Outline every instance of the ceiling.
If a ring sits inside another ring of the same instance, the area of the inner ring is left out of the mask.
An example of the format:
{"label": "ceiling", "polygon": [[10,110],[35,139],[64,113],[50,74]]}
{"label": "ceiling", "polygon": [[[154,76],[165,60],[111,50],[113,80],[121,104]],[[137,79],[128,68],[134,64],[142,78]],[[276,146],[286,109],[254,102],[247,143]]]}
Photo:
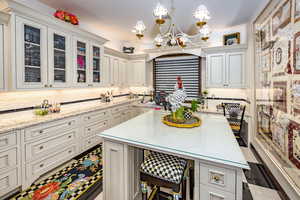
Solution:
{"label": "ceiling", "polygon": [[[101,32],[103,36],[109,39],[114,39],[124,41],[130,41],[137,40],[131,31],[137,20],[143,20],[147,28],[147,32],[144,39],[148,40],[154,37],[157,33],[157,28],[154,22],[152,11],[159,0],[39,0],[43,3],[56,9],[64,9],[77,15],[83,23],[88,24],[90,28],[94,28]],[[174,15],[176,21],[181,27],[185,31],[190,33],[195,32],[194,20],[192,14],[198,5],[202,4],[206,5],[211,14],[212,19],[209,22],[212,29],[220,29],[245,23],[249,21],[257,11],[270,0],[174,0],[174,4],[176,9]],[[160,2],[170,10],[171,4],[171,0],[161,0]]]}

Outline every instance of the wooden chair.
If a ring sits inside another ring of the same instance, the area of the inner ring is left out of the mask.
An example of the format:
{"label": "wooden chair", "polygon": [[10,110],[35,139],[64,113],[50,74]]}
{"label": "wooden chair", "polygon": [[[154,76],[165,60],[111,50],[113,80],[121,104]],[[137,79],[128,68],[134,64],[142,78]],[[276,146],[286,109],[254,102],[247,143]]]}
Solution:
{"label": "wooden chair", "polygon": [[[145,159],[141,166],[140,170],[141,188],[142,192],[143,200],[147,200],[148,186],[151,186],[152,190],[155,188],[156,195],[155,199],[159,200],[159,196],[160,188],[161,187],[172,189],[173,193],[173,200],[180,200],[178,199],[186,200],[186,178],[184,177],[185,171],[187,167],[187,161],[178,157],[164,154],[155,152],[151,152]],[[153,195],[150,195],[150,198],[153,199]],[[179,192],[182,191],[182,194]]]}
{"label": "wooden chair", "polygon": [[240,137],[242,128],[243,126],[244,115],[246,107],[245,105],[242,105],[238,103],[222,103],[222,104],[224,115],[227,119],[233,132],[237,138]]}

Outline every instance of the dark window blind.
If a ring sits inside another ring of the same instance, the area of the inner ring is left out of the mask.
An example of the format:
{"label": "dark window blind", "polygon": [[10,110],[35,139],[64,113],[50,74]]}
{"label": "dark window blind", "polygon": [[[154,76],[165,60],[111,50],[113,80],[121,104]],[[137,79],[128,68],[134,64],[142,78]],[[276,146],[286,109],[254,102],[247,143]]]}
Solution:
{"label": "dark window blind", "polygon": [[170,57],[158,58],[154,60],[154,86],[155,92],[165,91],[169,94],[174,91],[174,86],[177,80],[175,79],[179,76],[181,77],[189,99],[197,98],[201,89],[200,86],[201,81],[200,78],[200,58],[195,56],[177,56],[175,57]]}

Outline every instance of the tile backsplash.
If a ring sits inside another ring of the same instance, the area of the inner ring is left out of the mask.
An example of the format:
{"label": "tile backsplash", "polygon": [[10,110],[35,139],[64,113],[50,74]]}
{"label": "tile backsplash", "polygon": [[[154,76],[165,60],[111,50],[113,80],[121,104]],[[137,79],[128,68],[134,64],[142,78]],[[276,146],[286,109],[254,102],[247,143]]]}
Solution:
{"label": "tile backsplash", "polygon": [[7,110],[15,109],[34,106],[41,104],[44,99],[46,99],[50,102],[64,102],[82,100],[87,99],[96,98],[100,97],[100,94],[109,91],[113,91],[113,95],[125,94],[129,92],[139,93],[148,92],[148,88],[142,87],[135,87],[133,88],[100,88],[78,89],[74,89],[52,90],[26,91],[6,92],[0,92],[0,111]]}

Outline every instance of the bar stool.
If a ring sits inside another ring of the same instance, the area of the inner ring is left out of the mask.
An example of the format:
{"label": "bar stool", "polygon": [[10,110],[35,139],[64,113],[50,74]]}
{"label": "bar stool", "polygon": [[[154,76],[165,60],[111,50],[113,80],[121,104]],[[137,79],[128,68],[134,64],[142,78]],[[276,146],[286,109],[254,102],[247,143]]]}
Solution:
{"label": "bar stool", "polygon": [[246,107],[247,106],[242,105],[238,103],[222,103],[223,111],[224,111],[224,115],[227,119],[234,134],[237,138],[239,138],[241,134],[241,132],[243,125],[244,115]]}
{"label": "bar stool", "polygon": [[[157,200],[159,200],[159,196],[160,188],[161,187],[172,189],[173,193],[173,200],[179,200],[182,196],[182,200],[186,200],[186,178],[184,177],[185,171],[187,167],[187,161],[178,157],[164,154],[156,152],[150,152],[150,154],[146,157],[144,161],[141,165],[140,171],[141,187],[142,192],[143,200],[147,199],[148,188],[147,187],[148,185],[154,187],[157,191],[156,196]],[[180,189],[183,191],[181,196]]]}

